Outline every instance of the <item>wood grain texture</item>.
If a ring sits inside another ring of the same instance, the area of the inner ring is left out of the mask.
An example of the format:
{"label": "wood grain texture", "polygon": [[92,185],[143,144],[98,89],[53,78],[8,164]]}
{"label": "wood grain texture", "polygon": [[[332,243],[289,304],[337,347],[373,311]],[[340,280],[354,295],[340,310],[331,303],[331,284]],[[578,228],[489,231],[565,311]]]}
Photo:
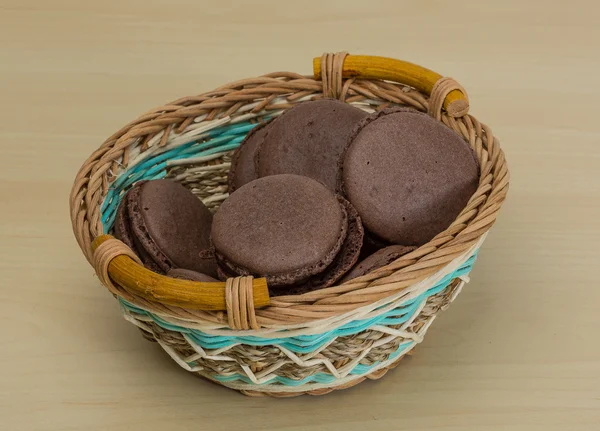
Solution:
{"label": "wood grain texture", "polygon": [[[0,0],[0,203],[0,316],[0,429],[19,430],[252,429],[285,430],[486,430],[597,430],[600,423],[600,290],[597,285],[600,251],[600,125],[596,117],[600,100],[597,16],[600,8],[596,1],[549,2],[540,0],[491,2],[309,1],[285,6],[276,1],[231,2],[134,0],[87,2],[68,0]],[[204,92],[230,81],[281,69],[311,74],[313,56],[342,50],[404,59],[456,78],[469,92],[472,113],[491,127],[502,142],[511,170],[511,193],[471,275],[472,280],[448,311],[442,313],[414,355],[380,380],[318,398],[306,397],[286,400],[250,399],[190,376],[121,317],[115,300],[101,287],[73,239],[68,215],[68,196],[73,177],[84,159],[112,132],[151,107],[182,96]]]}

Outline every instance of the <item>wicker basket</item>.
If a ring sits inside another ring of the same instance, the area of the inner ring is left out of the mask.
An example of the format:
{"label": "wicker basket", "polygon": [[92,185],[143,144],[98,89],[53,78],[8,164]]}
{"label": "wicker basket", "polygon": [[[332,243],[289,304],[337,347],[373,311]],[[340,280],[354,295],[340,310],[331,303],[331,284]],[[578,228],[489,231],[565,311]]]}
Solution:
{"label": "wicker basket", "polygon": [[[180,99],[146,113],[111,136],[83,165],[76,178],[70,198],[71,218],[77,241],[102,282],[119,301],[125,319],[139,327],[146,338],[157,342],[183,369],[249,395],[291,396],[301,394],[319,395],[381,377],[420,342],[439,311],[448,306],[464,286],[481,245],[507,194],[509,177],[504,155],[490,129],[468,114],[468,103],[464,89],[451,79],[406,62],[379,57],[351,56],[341,52],[314,59],[314,78],[283,71],[232,83],[210,92]],[[171,178],[186,186],[214,211],[227,196],[227,176],[232,152],[259,120],[275,117],[299,102],[326,96],[334,97],[370,112],[392,105],[405,105],[424,111],[459,133],[474,149],[482,170],[478,189],[454,223],[428,243],[384,267],[342,285],[295,296],[269,297],[265,280],[240,277],[221,283],[201,283],[168,278],[145,269],[131,250],[108,234],[111,228],[120,199],[133,184],[142,179]]]}

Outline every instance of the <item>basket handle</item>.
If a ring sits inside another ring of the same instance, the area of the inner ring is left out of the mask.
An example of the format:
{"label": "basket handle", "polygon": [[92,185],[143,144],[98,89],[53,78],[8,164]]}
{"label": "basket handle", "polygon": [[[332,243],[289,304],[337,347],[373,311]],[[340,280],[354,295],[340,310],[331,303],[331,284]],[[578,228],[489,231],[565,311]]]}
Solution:
{"label": "basket handle", "polygon": [[[457,82],[450,78],[446,78],[439,74],[421,66],[408,62],[384,57],[360,55],[350,55],[344,53],[325,54],[321,57],[313,58],[314,79],[322,79],[325,88],[329,79],[333,80],[331,87],[336,87],[336,79],[349,78],[378,79],[392,81],[408,85],[423,93],[431,96],[429,105],[436,105],[439,99],[439,106],[430,106],[430,114],[437,116],[442,106],[451,117],[460,117],[468,114],[469,104],[466,92]],[[438,112],[431,112],[432,108]],[[338,72],[341,67],[341,74]]]}
{"label": "basket handle", "polygon": [[[92,246],[94,254],[94,267],[98,276],[105,286],[114,293],[123,296],[117,287],[122,287],[126,292],[150,301],[156,301],[162,304],[200,310],[227,311],[229,319],[241,320],[238,326],[245,326],[245,322],[252,321],[254,309],[268,306],[270,302],[266,279],[262,278],[240,277],[228,279],[227,282],[198,282],[172,278],[155,273],[145,268],[134,253],[123,243],[110,235],[101,235],[94,239]],[[245,318],[239,319],[239,314]],[[247,282],[252,281],[251,285]]]}

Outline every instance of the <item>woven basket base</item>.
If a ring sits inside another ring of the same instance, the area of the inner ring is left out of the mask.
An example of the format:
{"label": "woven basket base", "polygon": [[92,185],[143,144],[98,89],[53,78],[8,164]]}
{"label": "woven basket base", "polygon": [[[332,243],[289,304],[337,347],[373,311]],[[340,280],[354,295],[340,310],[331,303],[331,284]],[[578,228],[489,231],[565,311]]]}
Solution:
{"label": "woven basket base", "polygon": [[[413,355],[416,347],[416,346],[400,357],[395,361],[386,367],[379,369],[345,384],[329,388],[323,388],[309,391],[289,392],[268,392],[249,390],[235,390],[241,394],[252,397],[290,398],[305,395],[309,395],[316,396],[325,395],[336,390],[341,390],[350,388],[362,382],[367,379],[372,380],[377,380],[381,378],[389,371],[397,367],[403,358]],[[203,380],[219,385],[227,387],[219,382],[208,378],[199,373],[192,373]]]}
{"label": "woven basket base", "polygon": [[[194,367],[198,366],[197,362],[203,365],[203,370],[194,370],[189,366],[190,358],[194,356],[195,349],[189,345],[189,341],[179,332],[164,328],[154,322],[138,321],[130,315],[125,314],[127,320],[137,325],[143,335],[147,340],[159,343],[164,350],[189,372],[210,382],[242,393],[247,396],[285,398],[301,395],[324,395],[338,389],[350,388],[366,379],[375,380],[383,377],[388,370],[396,367],[401,359],[406,355],[411,355],[418,343],[414,343],[401,352],[397,358],[380,358],[374,357],[370,360],[384,362],[367,374],[359,375],[349,378],[345,376],[344,381],[327,384],[313,384],[293,388],[271,384],[263,385],[242,384],[236,381],[225,382],[213,377],[213,372],[217,370],[217,375],[228,375],[235,371],[230,369],[219,370],[214,368],[213,362],[198,358],[194,358]],[[415,331],[423,336],[437,314],[450,305],[467,281],[457,277],[444,289],[427,299],[427,303],[413,322],[418,326],[411,327],[411,331]],[[251,347],[247,355],[241,358],[237,356],[240,352],[231,356],[237,361],[248,362],[256,361],[255,353]],[[399,347],[398,342],[392,346],[387,342],[381,346],[384,350],[378,353],[386,356]],[[403,339],[400,343],[407,341]]]}

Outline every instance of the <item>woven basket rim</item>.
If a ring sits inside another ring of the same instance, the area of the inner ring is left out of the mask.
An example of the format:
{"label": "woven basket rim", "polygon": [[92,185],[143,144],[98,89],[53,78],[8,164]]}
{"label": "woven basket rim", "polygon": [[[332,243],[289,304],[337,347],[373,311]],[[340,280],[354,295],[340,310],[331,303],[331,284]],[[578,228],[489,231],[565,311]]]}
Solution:
{"label": "woven basket rim", "polygon": [[[467,205],[452,224],[426,244],[386,266],[344,284],[300,295],[272,298],[270,307],[255,310],[258,323],[262,328],[281,328],[291,325],[310,325],[314,322],[347,313],[366,305],[373,304],[431,276],[473,248],[490,229],[506,196],[509,183],[509,175],[504,154],[490,129],[469,114],[456,118],[441,109],[443,97],[435,116],[444,124],[458,133],[473,148],[480,165],[480,184]],[[316,98],[323,97],[324,81],[291,72],[275,72],[258,77],[237,81],[199,95],[181,98],[147,112],[112,135],[83,164],[76,177],[70,197],[71,217],[75,236],[88,261],[93,262],[92,241],[103,233],[100,207],[120,165],[127,165],[132,151],[147,152],[151,141],[158,141],[157,145],[164,144],[170,136],[184,133],[192,126],[220,119],[234,119],[246,115],[265,115],[277,109],[288,109],[308,97]],[[433,97],[401,84],[377,79],[343,79],[340,73],[337,98],[347,103],[365,103],[373,106],[406,105],[425,112],[429,112]],[[133,303],[156,313],[188,321],[204,322],[227,327],[229,322],[223,312],[194,310],[162,303],[160,297],[150,301],[133,295]],[[284,104],[274,102],[284,96]]]}

